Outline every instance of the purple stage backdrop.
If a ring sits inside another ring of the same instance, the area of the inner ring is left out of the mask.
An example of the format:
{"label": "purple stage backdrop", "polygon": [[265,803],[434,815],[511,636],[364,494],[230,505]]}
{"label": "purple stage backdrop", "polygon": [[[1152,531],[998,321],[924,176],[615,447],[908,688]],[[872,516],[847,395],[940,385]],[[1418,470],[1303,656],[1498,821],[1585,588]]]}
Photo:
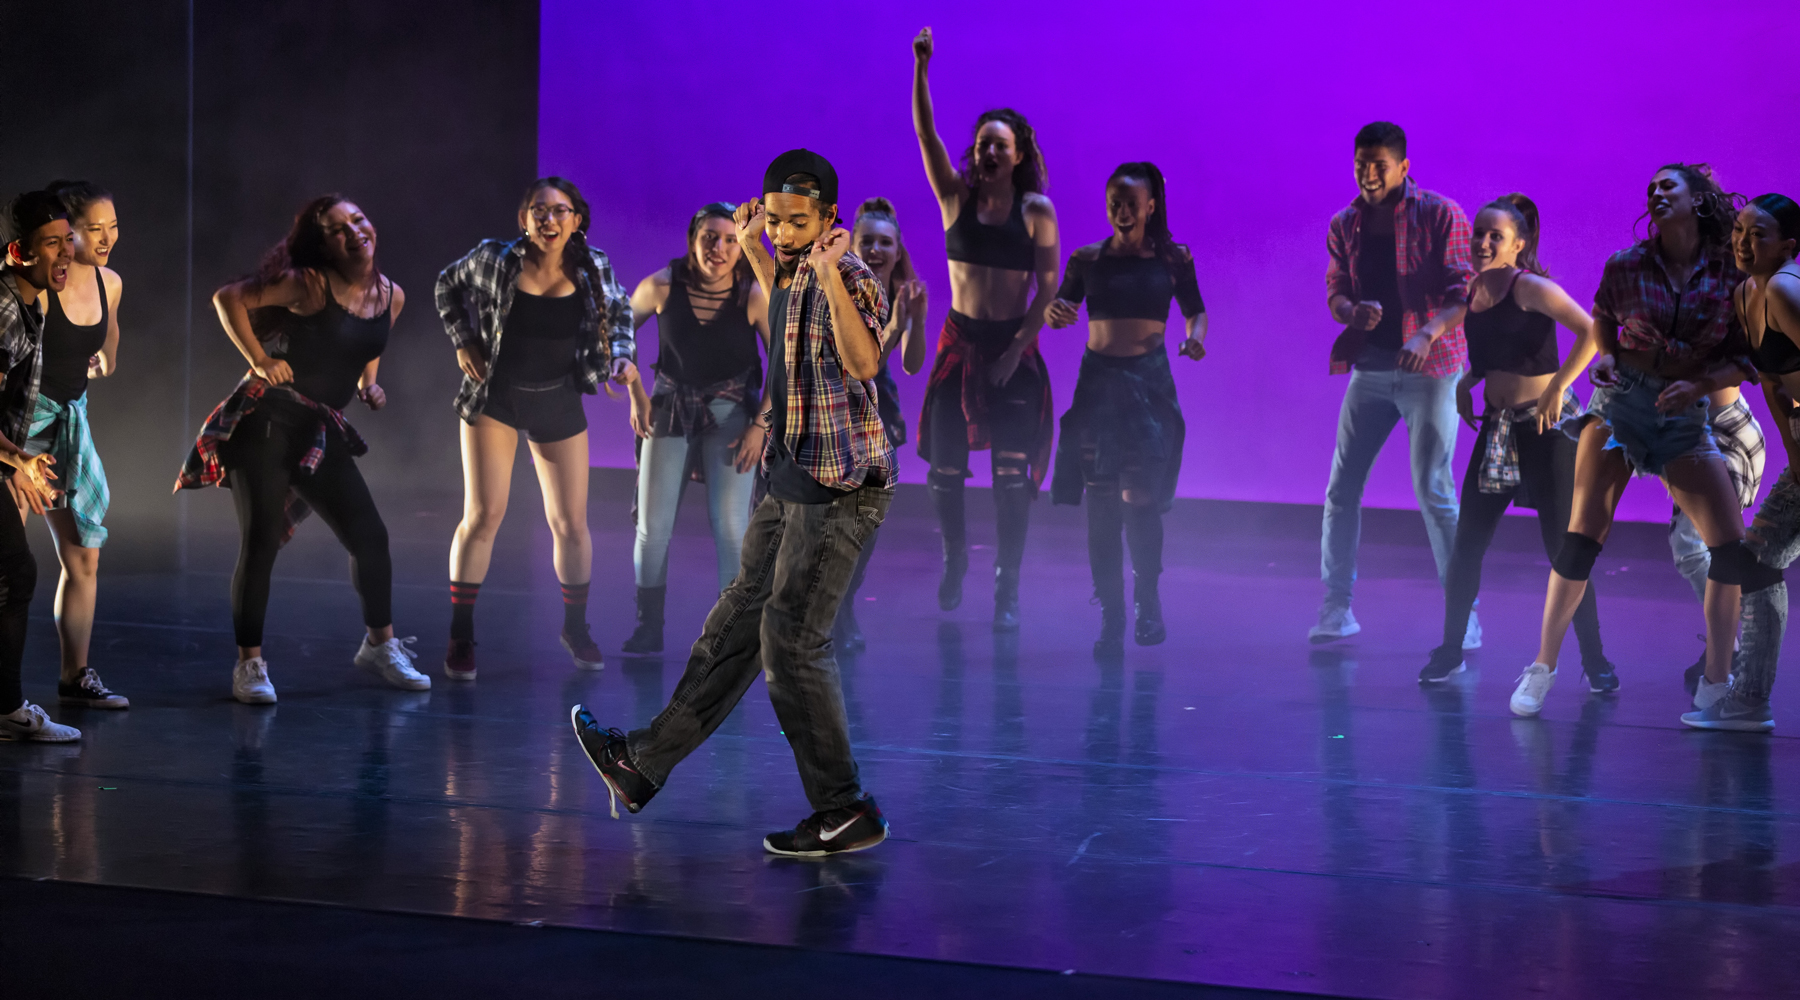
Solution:
{"label": "purple stage backdrop", "polygon": [[[931,295],[934,325],[950,307],[941,229],[910,125],[911,37],[929,24],[938,38],[932,76],[940,129],[955,152],[967,144],[976,113],[1009,104],[1031,117],[1045,151],[1066,252],[1107,235],[1102,183],[1117,162],[1149,158],[1166,171],[1172,230],[1193,248],[1212,323],[1205,361],[1174,360],[1189,429],[1180,495],[1254,501],[1321,503],[1345,379],[1325,373],[1332,337],[1323,284],[1327,219],[1353,197],[1351,136],[1366,121],[1389,118],[1408,130],[1415,179],[1474,210],[1498,194],[1521,189],[1541,205],[1544,260],[1577,299],[1589,303],[1605,257],[1631,242],[1649,176],[1667,160],[1711,161],[1728,187],[1751,195],[1775,189],[1799,196],[1800,136],[1786,110],[1800,102],[1800,81],[1780,47],[1742,46],[1748,35],[1786,39],[1800,26],[1800,6],[1693,2],[1448,4],[1403,0],[1385,5],[1240,3],[814,4],[780,8],[701,0],[613,4],[544,0],[542,23],[540,166],[580,182],[594,207],[592,241],[610,253],[628,287],[681,252],[686,219],[704,202],[755,197],[763,167],[776,152],[802,144],[829,155],[840,172],[844,212],[871,194],[893,199]],[[632,455],[624,402],[602,399],[592,403],[594,464],[627,467]],[[1368,504],[1414,507],[1399,430],[1369,482]],[[1043,334],[1059,411],[1067,406],[1086,331],[1081,327]],[[1620,514],[1641,521],[1666,519],[1669,501],[1659,483],[1635,483]],[[909,423],[916,423],[924,377],[899,379]],[[920,483],[926,468],[910,444],[903,449],[903,479]],[[1458,446],[1459,481],[1474,435],[1465,429]],[[641,355],[654,359],[654,335],[647,326]]]}

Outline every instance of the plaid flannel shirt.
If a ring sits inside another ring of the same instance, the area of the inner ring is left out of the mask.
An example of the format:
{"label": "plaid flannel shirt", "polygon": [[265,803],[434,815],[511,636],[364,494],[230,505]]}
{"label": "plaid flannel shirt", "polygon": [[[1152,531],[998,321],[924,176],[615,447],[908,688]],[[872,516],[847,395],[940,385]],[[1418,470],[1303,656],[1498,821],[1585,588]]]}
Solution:
{"label": "plaid flannel shirt", "polygon": [[[435,287],[436,307],[455,348],[477,347],[484,353],[491,373],[499,357],[505,323],[510,311],[527,244],[523,237],[510,243],[487,239],[441,272]],[[578,384],[584,393],[595,394],[615,358],[635,360],[635,341],[628,295],[616,278],[606,253],[589,246],[577,272],[577,295],[583,296],[584,308],[577,349]],[[464,421],[473,423],[484,410],[488,386],[465,375],[454,405]],[[469,320],[472,306],[479,329]]]}
{"label": "plaid flannel shirt", "polygon": [[[0,268],[0,285],[4,285],[6,294],[0,296],[0,383],[0,432],[11,443],[22,448],[29,435],[29,427],[34,415],[41,386],[43,318],[35,302],[29,303],[22,298],[12,278]],[[10,479],[15,470],[9,465],[0,464],[0,478]]]}
{"label": "plaid flannel shirt", "polygon": [[87,413],[87,396],[86,392],[63,404],[42,393],[37,398],[28,429],[29,439],[20,445],[29,454],[47,453],[53,456],[57,487],[61,492],[50,507],[72,511],[80,546],[99,549],[108,537],[108,531],[102,523],[110,505],[110,491],[103,464],[94,445]]}
{"label": "plaid flannel shirt", "polygon": [[[1435,192],[1423,189],[1410,176],[1404,183],[1402,197],[1393,210],[1399,286],[1402,308],[1402,341],[1413,337],[1437,310],[1467,302],[1467,287],[1474,274],[1470,259],[1470,225],[1458,203]],[[1344,295],[1354,302],[1364,300],[1358,276],[1363,213],[1370,208],[1359,198],[1331,218],[1328,236],[1329,264],[1327,274],[1328,296]],[[1467,352],[1463,326],[1460,322],[1437,338],[1427,356],[1424,373],[1436,377],[1460,374],[1467,366]]]}
{"label": "plaid flannel shirt", "polygon": [[[827,296],[809,262],[803,259],[790,286],[783,336],[786,354],[785,442],[796,463],[822,485],[836,489],[861,488],[870,472],[882,472],[882,481],[892,486],[896,478],[896,460],[879,413],[877,383],[845,379],[838,357]],[[856,255],[846,252],[836,265],[864,323],[877,338],[888,320],[889,306],[885,292],[874,274]],[[766,442],[762,465],[766,472],[773,450],[773,442]]]}
{"label": "plaid flannel shirt", "polygon": [[1594,300],[1594,319],[1616,325],[1618,345],[1621,349],[1659,352],[1660,357],[1680,365],[1738,358],[1749,372],[1748,343],[1733,307],[1732,294],[1744,278],[1729,251],[1703,247],[1686,287],[1677,292],[1669,279],[1656,241],[1645,241],[1614,254],[1607,262]]}

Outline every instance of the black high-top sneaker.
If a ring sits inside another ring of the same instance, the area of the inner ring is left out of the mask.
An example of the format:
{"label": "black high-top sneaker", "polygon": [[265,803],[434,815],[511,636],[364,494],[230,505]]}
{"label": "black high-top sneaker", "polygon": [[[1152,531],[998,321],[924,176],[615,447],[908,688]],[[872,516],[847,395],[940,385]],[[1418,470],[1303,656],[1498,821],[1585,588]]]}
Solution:
{"label": "black high-top sneaker", "polygon": [[995,576],[995,605],[993,626],[995,631],[1011,632],[1019,630],[1019,594],[1020,572],[1017,568],[1011,569],[996,567]]}
{"label": "black high-top sneaker", "polygon": [[1134,573],[1134,597],[1136,621],[1134,631],[1134,640],[1138,645],[1147,646],[1159,644],[1165,641],[1166,633],[1156,576]]}
{"label": "black high-top sneaker", "polygon": [[578,704],[572,707],[571,721],[581,747],[607,786],[612,819],[618,819],[617,804],[621,799],[630,813],[637,814],[658,791],[657,786],[639,772],[630,757],[626,735],[617,728],[602,729],[593,715],[582,705]]}

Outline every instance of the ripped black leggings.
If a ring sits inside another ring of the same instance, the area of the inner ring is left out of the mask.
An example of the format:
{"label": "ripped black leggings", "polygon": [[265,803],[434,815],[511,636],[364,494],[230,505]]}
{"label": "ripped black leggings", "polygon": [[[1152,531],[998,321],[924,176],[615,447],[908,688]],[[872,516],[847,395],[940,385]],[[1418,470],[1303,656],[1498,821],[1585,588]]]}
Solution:
{"label": "ripped black leggings", "polygon": [[[1030,506],[1037,490],[1029,476],[1028,457],[1037,444],[1043,389],[1039,374],[1022,366],[1005,385],[987,387],[989,417],[991,424],[991,457],[997,525],[996,567],[1016,571],[1021,563],[1029,521]],[[927,405],[931,407],[929,423],[931,466],[929,481],[947,550],[967,544],[963,481],[969,469],[968,424],[962,409],[960,377],[953,375],[934,389]]]}

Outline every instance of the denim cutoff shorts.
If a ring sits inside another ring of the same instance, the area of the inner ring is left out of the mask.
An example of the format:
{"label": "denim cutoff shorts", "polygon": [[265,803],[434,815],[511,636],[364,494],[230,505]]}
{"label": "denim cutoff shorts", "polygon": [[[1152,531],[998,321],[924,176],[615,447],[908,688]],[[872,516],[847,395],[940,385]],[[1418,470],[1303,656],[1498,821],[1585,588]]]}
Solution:
{"label": "denim cutoff shorts", "polygon": [[1708,400],[1704,395],[1679,413],[1664,413],[1657,408],[1657,399],[1671,381],[1620,365],[1615,386],[1597,386],[1581,419],[1563,421],[1562,428],[1568,436],[1578,439],[1589,418],[1600,420],[1611,432],[1605,447],[1622,451],[1634,473],[1661,477],[1670,461],[1686,456],[1721,456],[1708,421]]}

